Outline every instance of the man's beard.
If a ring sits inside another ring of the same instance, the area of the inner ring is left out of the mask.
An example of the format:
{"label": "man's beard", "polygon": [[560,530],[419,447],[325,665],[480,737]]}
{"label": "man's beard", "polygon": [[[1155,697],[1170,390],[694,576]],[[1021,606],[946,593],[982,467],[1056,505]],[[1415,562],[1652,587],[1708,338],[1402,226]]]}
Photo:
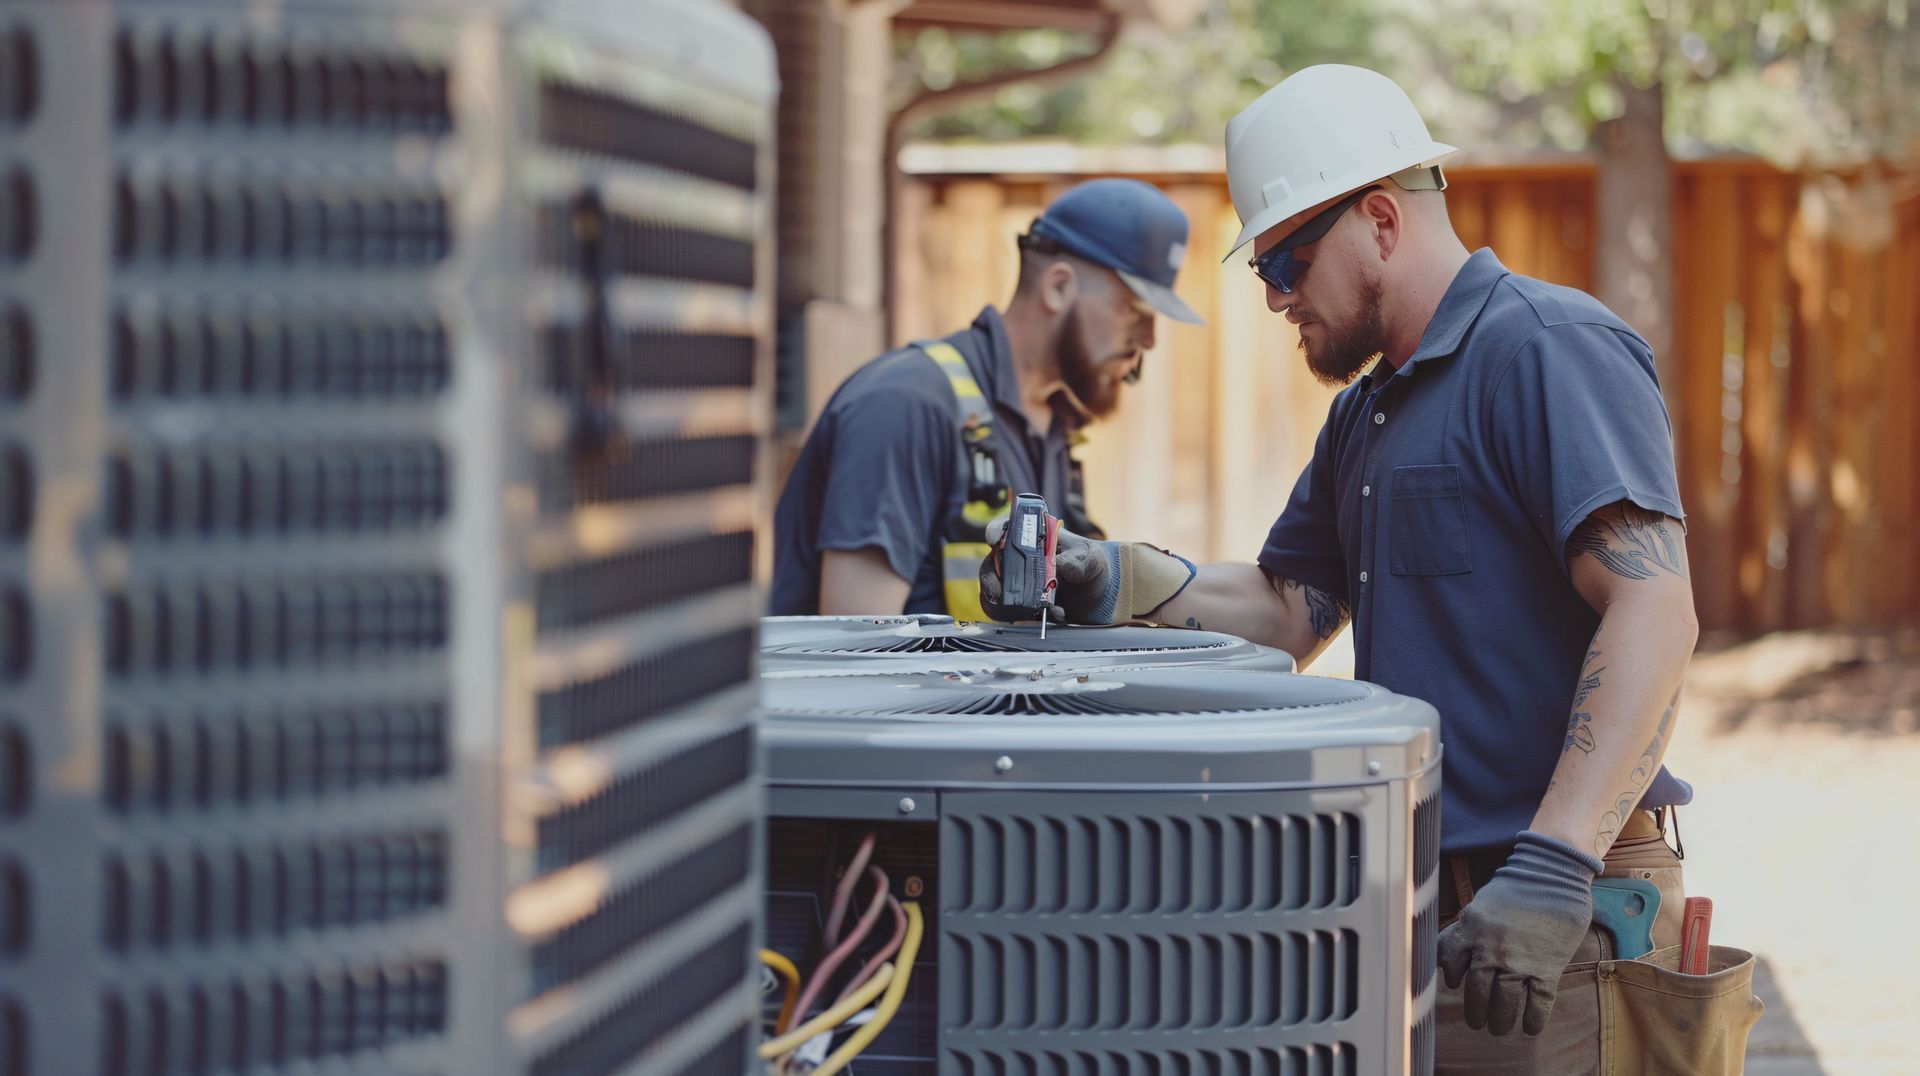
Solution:
{"label": "man's beard", "polygon": [[1367,279],[1358,288],[1359,311],[1340,327],[1325,321],[1314,322],[1320,326],[1321,340],[1310,347],[1303,334],[1299,345],[1305,353],[1309,370],[1323,383],[1333,387],[1342,387],[1350,383],[1384,350],[1385,340],[1382,312],[1383,289],[1377,279]]}
{"label": "man's beard", "polygon": [[1063,381],[1089,415],[1094,418],[1105,418],[1119,408],[1120,384],[1102,375],[1098,363],[1086,348],[1079,312],[1076,307],[1069,314],[1063,326],[1057,349],[1057,357]]}

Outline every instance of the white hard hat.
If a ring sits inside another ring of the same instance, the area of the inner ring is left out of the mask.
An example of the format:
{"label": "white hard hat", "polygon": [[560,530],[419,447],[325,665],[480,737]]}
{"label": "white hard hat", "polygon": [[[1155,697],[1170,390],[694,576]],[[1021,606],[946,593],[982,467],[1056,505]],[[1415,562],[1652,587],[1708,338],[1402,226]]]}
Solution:
{"label": "white hard hat", "polygon": [[1388,176],[1431,165],[1457,148],[1435,141],[1409,98],[1393,81],[1375,71],[1347,65],[1317,65],[1300,70],[1266,92],[1229,121],[1226,131],[1227,172],[1232,201],[1243,227],[1228,253],[1229,257],[1277,223],[1305,209]]}

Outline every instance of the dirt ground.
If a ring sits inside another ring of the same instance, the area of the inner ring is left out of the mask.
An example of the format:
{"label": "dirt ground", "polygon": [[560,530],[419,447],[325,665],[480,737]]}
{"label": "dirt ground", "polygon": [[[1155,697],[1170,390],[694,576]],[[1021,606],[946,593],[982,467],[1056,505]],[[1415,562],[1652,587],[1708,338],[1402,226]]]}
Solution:
{"label": "dirt ground", "polygon": [[1756,1076],[1793,1076],[1920,1073],[1920,1027],[1913,1011],[1920,994],[1910,974],[1920,967],[1920,938],[1911,910],[1920,881],[1920,631],[1883,634],[1786,633],[1736,645],[1704,646],[1692,666],[1669,766],[1696,786],[1696,802],[1679,813],[1689,892],[1715,899],[1714,941],[1754,951],[1759,960],[1758,991],[1769,1006],[1750,1039],[1748,1072]]}

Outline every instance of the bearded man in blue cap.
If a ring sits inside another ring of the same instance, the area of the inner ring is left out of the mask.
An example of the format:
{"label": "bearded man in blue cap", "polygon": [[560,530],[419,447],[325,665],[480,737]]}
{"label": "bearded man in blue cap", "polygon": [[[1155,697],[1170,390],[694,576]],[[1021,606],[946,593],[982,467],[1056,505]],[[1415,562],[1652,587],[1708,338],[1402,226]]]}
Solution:
{"label": "bearded man in blue cap", "polygon": [[857,370],[831,397],[802,449],[777,508],[775,570],[769,611],[775,615],[947,613],[964,620],[984,620],[977,583],[988,523],[1008,510],[1014,492],[1039,492],[1078,534],[1101,534],[1087,514],[1080,468],[1069,452],[1083,426],[1116,410],[1122,384],[1137,380],[1145,352],[1154,346],[1156,314],[1195,324],[1202,319],[1171,290],[1186,249],[1188,223],[1182,211],[1152,185],[1126,179],[1098,179],[1065,191],[1018,239],[1020,269],[1016,290],[1004,313],[987,305],[966,330],[885,353]]}

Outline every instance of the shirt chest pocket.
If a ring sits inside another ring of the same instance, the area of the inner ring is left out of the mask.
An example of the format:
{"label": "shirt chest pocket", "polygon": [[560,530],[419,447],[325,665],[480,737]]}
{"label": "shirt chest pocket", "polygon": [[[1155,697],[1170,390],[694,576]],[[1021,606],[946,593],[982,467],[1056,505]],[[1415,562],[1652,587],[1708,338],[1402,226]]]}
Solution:
{"label": "shirt chest pocket", "polygon": [[1399,466],[1390,472],[1389,525],[1389,567],[1395,576],[1432,576],[1462,574],[1473,571],[1465,505],[1458,466],[1450,464]]}

